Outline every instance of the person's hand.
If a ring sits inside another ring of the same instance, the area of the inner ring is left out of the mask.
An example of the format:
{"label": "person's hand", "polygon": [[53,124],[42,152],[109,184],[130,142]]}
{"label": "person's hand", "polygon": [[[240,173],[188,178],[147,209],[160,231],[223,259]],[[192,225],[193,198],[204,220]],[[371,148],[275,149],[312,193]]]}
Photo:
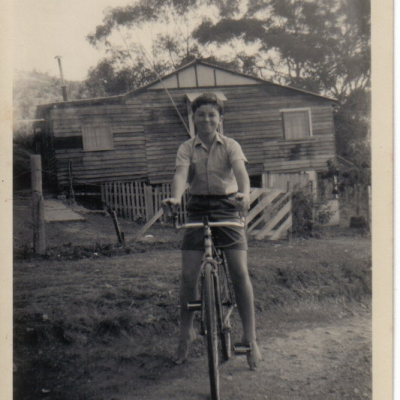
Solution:
{"label": "person's hand", "polygon": [[237,203],[237,208],[239,212],[246,212],[249,210],[250,206],[250,196],[251,195],[239,192],[235,194],[235,199]]}
{"label": "person's hand", "polygon": [[161,203],[164,213],[168,215],[173,214],[177,212],[177,209],[180,205],[180,200],[176,198],[171,197],[171,198],[164,199]]}

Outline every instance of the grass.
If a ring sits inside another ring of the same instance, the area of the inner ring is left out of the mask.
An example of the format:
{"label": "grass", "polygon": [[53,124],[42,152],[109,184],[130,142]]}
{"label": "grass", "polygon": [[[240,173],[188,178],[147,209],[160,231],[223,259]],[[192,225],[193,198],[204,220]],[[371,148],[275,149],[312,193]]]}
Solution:
{"label": "grass", "polygon": [[[127,398],[124,393],[145,392],[147,386],[162,378],[172,365],[171,359],[178,330],[179,312],[178,304],[180,271],[179,237],[170,228],[156,226],[149,232],[154,236],[141,243],[130,243],[128,234],[126,247],[117,246],[113,230],[102,242],[97,242],[96,231],[105,218],[101,216],[92,216],[93,220],[86,223],[47,224],[51,244],[45,257],[35,257],[23,238],[28,238],[27,224],[23,224],[23,213],[19,213],[16,220],[16,246],[14,270],[14,326],[15,400],[54,398],[58,400],[111,399]],[[371,257],[369,236],[357,231],[342,228],[328,230],[322,239],[294,239],[290,242],[250,241],[249,268],[254,288],[257,325],[264,335],[274,336],[290,330],[299,323],[314,325],[351,315],[353,305],[369,308],[371,293]],[[195,342],[190,356],[196,358],[205,356],[202,342]],[[240,339],[238,316],[234,317],[234,335]],[[140,227],[127,224],[124,231],[132,233]]]}

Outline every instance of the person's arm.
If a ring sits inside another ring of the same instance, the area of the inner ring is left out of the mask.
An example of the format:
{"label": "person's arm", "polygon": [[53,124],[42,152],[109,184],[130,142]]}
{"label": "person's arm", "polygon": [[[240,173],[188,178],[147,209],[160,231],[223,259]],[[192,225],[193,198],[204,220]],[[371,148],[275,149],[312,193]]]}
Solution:
{"label": "person's arm", "polygon": [[171,197],[163,201],[164,204],[171,206],[178,206],[181,204],[181,200],[186,188],[187,180],[188,180],[189,166],[181,165],[176,168],[175,174],[172,183],[171,192]]}
{"label": "person's arm", "polygon": [[232,166],[235,177],[238,185],[239,191],[236,197],[237,198],[240,211],[247,211],[250,206],[250,180],[246,169],[244,160],[239,159],[233,162]]}
{"label": "person's arm", "polygon": [[180,204],[180,202],[182,197],[185,191],[188,178],[189,166],[178,166],[175,172],[174,178],[172,184],[171,190],[172,192],[172,198],[178,199]]}

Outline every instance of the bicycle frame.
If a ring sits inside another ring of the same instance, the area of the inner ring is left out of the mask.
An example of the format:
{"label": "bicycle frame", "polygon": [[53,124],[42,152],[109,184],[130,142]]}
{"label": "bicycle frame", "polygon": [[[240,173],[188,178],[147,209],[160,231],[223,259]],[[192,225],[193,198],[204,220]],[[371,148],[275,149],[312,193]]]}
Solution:
{"label": "bicycle frame", "polygon": [[[223,222],[209,222],[207,217],[202,222],[188,223],[181,225],[177,225],[177,220],[175,217],[175,226],[177,229],[186,228],[204,228],[204,252],[201,267],[201,300],[188,303],[188,310],[193,311],[201,311],[201,334],[207,337],[207,345],[211,393],[212,400],[219,400],[219,374],[218,337],[221,344],[220,347],[222,353],[223,361],[227,361],[230,357],[231,353],[230,324],[230,317],[236,305],[233,299],[232,292],[228,282],[228,273],[223,252],[219,252],[215,248],[213,244],[211,227],[244,227],[243,223],[227,221]],[[220,268],[222,269],[221,276],[225,276],[227,280],[223,283],[227,286],[228,298],[228,302],[222,303],[219,276]],[[223,308],[228,308],[224,317]]]}
{"label": "bicycle frame", "polygon": [[[222,263],[217,259],[225,256],[221,253],[220,255],[213,245],[211,227],[237,227],[244,228],[245,226],[244,222],[235,222],[231,221],[217,222],[212,222],[208,221],[208,217],[204,217],[203,222],[191,222],[179,225],[177,221],[177,216],[175,213],[173,216],[175,229],[192,228],[204,228],[204,252],[201,267],[201,277],[203,277],[206,263],[210,263],[213,267],[213,274],[215,275],[216,283],[216,299],[219,300],[220,298],[218,266],[223,264],[223,271],[226,276],[229,275],[226,267],[226,263]],[[218,302],[222,304],[217,305],[217,309],[218,313],[221,317],[221,330],[225,329],[229,323],[229,319],[236,305],[234,302],[227,304],[223,304]],[[188,304],[188,309],[191,311],[201,311],[201,302],[197,301]],[[229,307],[225,317],[222,321],[222,305]],[[229,289],[230,298],[233,298],[231,290]],[[213,256],[213,249],[215,253]]]}

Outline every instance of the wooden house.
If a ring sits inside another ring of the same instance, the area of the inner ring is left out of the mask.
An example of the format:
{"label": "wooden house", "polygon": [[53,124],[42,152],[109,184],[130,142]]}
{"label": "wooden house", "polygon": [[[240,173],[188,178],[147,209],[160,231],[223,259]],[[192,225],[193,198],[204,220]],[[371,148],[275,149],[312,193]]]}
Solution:
{"label": "wooden house", "polygon": [[175,155],[180,144],[195,134],[191,113],[191,102],[200,94],[206,91],[215,92],[225,104],[225,114],[222,132],[240,143],[249,161],[248,170],[253,186],[274,187],[284,190],[297,183],[317,182],[317,174],[327,170],[327,160],[335,156],[333,112],[335,100],[308,92],[276,84],[210,64],[201,60],[196,60],[153,82],[126,94],[112,97],[55,103],[37,106],[37,118],[45,120],[36,127],[44,162],[43,169],[56,176],[58,188],[68,188],[72,182],[76,185],[101,185],[116,182],[145,182],[152,187],[171,182],[174,170]]}

